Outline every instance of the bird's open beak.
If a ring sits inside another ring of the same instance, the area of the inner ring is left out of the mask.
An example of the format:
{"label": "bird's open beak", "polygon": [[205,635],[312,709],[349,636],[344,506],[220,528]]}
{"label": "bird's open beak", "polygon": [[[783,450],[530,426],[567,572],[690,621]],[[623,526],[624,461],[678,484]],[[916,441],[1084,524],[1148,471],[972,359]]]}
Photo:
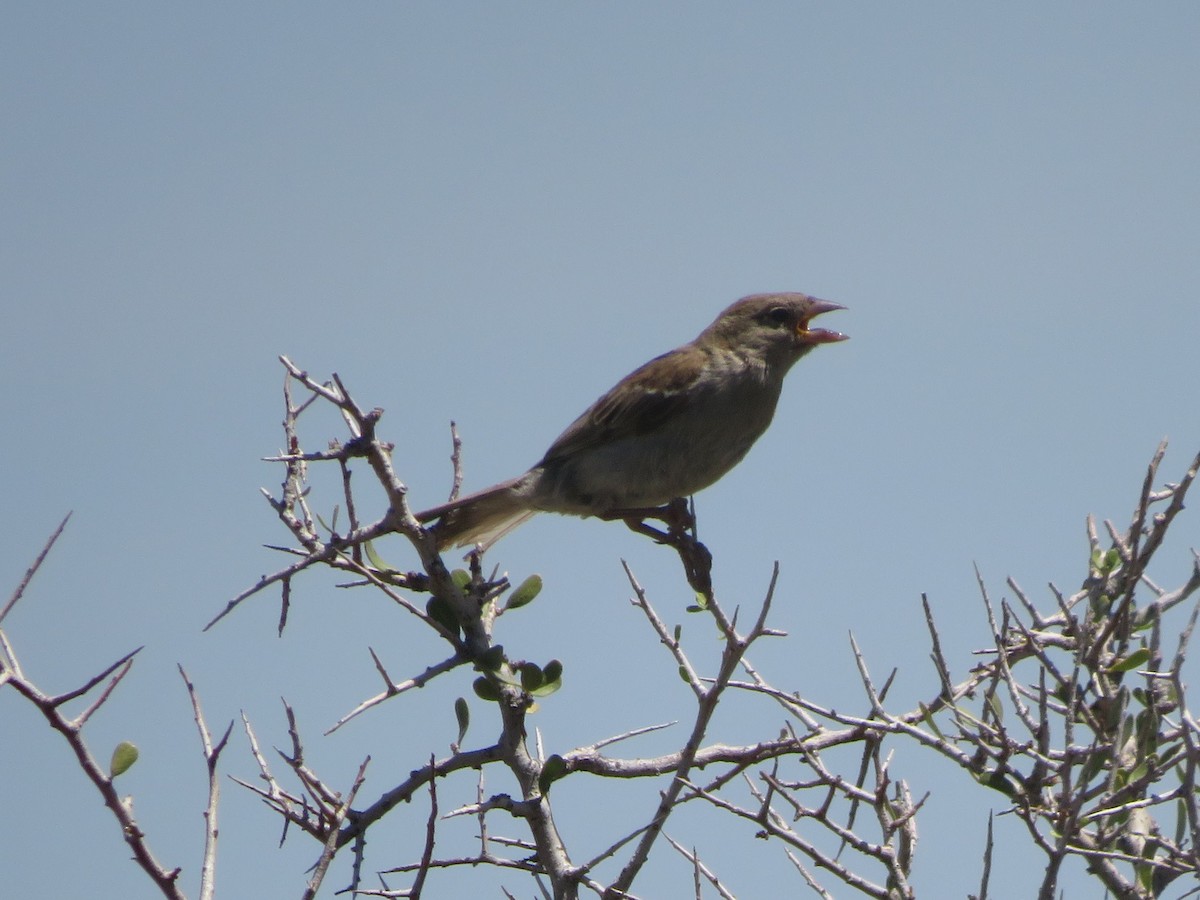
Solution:
{"label": "bird's open beak", "polygon": [[809,310],[808,316],[797,324],[795,335],[797,343],[807,345],[812,345],[842,341],[848,339],[848,335],[835,331],[810,327],[810,320],[823,313],[846,308],[838,304],[813,298],[813,302]]}

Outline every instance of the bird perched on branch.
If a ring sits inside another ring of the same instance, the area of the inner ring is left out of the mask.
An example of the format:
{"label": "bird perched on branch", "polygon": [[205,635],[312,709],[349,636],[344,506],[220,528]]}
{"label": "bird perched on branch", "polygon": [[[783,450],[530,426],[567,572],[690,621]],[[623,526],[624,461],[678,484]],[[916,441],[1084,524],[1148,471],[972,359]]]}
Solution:
{"label": "bird perched on branch", "polygon": [[843,333],[810,327],[815,316],[844,307],[800,293],[753,294],[732,304],[692,341],[639,367],[599,399],[564,431],[537,464],[520,476],[418,514],[418,521],[433,524],[439,548],[491,543],[538,512],[631,519],[652,514],[655,508],[710,486],[738,463],[771,422],[786,374],[799,359],[818,345],[846,340]]}

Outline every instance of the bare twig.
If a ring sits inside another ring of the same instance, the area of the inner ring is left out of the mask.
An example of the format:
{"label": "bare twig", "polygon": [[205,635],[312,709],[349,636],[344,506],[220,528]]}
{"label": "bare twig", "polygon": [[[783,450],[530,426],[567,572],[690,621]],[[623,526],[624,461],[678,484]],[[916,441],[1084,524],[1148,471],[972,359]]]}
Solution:
{"label": "bare twig", "polygon": [[220,740],[214,745],[200,707],[199,699],[193,685],[181,664],[178,668],[192,705],[194,718],[199,734],[208,776],[208,799],[205,809],[205,841],[201,873],[200,900],[212,900],[216,894],[216,857],[218,834],[219,781],[217,771],[220,756],[229,740],[234,724],[231,720]]}
{"label": "bare twig", "polygon": [[116,669],[121,669],[95,702],[81,715],[73,719],[67,718],[61,710],[64,703],[82,695],[83,691],[78,689],[63,695],[53,696],[44,693],[22,673],[12,646],[6,639],[4,645],[5,664],[3,684],[10,685],[38,709],[52,729],[62,735],[74,753],[80,769],[97,790],[118,824],[123,837],[137,863],[166,898],[184,898],[178,883],[179,868],[167,869],[158,862],[149,847],[147,839],[134,818],[132,806],[120,797],[114,783],[115,776],[105,771],[93,755],[82,736],[82,726],[108,697],[132,664],[133,652],[109,667],[102,673],[88,680],[87,685],[93,687]]}
{"label": "bare twig", "polygon": [[301,896],[303,900],[314,900],[338,846],[338,827],[345,819],[353,803],[355,796],[365,780],[365,776],[370,760],[368,755],[361,764],[352,786],[344,799],[333,812],[327,837],[322,848],[322,852],[315,865],[313,875]]}
{"label": "bare twig", "polygon": [[18,603],[66,526],[72,513],[68,512],[44,544],[34,561],[27,569],[23,577],[0,611],[0,625],[12,608]]}

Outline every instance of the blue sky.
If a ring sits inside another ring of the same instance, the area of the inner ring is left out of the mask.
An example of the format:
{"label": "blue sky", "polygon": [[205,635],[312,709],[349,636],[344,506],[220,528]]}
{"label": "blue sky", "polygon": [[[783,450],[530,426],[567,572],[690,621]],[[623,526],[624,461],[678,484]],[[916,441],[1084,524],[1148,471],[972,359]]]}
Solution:
{"label": "blue sky", "polygon": [[[257,492],[281,474],[258,459],[279,449],[281,352],[315,373],[339,372],[362,404],[386,409],[383,430],[418,507],[445,499],[451,418],[464,436],[468,490],[524,470],[578,412],[637,364],[693,337],[722,307],[747,292],[799,289],[846,305],[835,324],[853,340],[817,351],[791,374],[773,427],[739,468],[697,499],[719,591],[729,603],[760,598],[775,559],[784,567],[774,623],[792,634],[754,657],[773,682],[837,706],[863,706],[846,637],[852,630],[876,670],[901,669],[895,695],[908,705],[935,692],[918,600],[927,592],[963,672],[987,640],[972,565],[1000,596],[1009,574],[1047,603],[1046,582],[1072,588],[1086,572],[1085,515],[1126,521],[1156,442],[1172,440],[1162,476],[1176,479],[1200,445],[1195,354],[1200,280],[1200,8],[1192,4],[554,4],[168,5],[10,4],[0,16],[4,329],[0,335],[5,519],[0,580],[13,586],[65,511],[75,516],[34,590],[4,625],[30,672],[50,689],[66,689],[134,646],[147,645],[129,680],[91,730],[97,749],[130,738],[144,750],[126,785],[160,856],[196,878],[203,797],[200,757],[175,662],[189,667],[214,726],[246,710],[265,744],[284,744],[279,695],[296,704],[316,766],[344,784],[370,750],[369,796],[454,739],[452,697],[469,691],[468,677],[382,709],[326,741],[318,733],[376,689],[368,644],[412,672],[440,658],[438,646],[381,601],[314,576],[298,585],[289,633],[274,637],[275,599],[262,596],[205,636],[198,629],[237,591],[280,563],[260,546],[286,537]],[[631,606],[619,559],[627,559],[667,618],[682,620],[688,593],[667,553],[611,524],[540,517],[497,546],[490,559],[517,578],[540,571],[547,591],[503,643],[529,658],[563,658],[568,685],[536,716],[550,753],[678,715],[686,688]],[[61,896],[59,872],[107,885],[105,896],[152,897],[63,747],[13,697],[0,693],[0,769],[22,775],[0,781],[0,840],[6,889],[25,898]],[[989,797],[973,797],[958,773],[914,759],[904,775],[933,794],[918,850],[918,885],[959,897],[974,889]],[[222,898],[298,894],[315,849],[294,838],[279,852],[275,823],[233,784],[225,785]],[[757,846],[752,865],[714,862],[739,897],[765,896],[781,876],[778,854]],[[1017,827],[1001,826],[1007,897],[1028,894],[1031,853]],[[1189,513],[1162,557],[1161,581],[1172,586],[1186,575],[1198,525]],[[722,718],[714,738],[740,740],[778,727],[773,709]],[[648,897],[687,891],[688,871],[666,855],[643,888]],[[565,825],[580,847],[602,846],[612,834],[576,811]],[[241,737],[224,758],[228,773],[254,775]],[[561,803],[616,803],[620,801],[581,783]],[[341,433],[328,415],[307,436],[314,448]],[[397,540],[385,554],[402,567],[413,558]]]}

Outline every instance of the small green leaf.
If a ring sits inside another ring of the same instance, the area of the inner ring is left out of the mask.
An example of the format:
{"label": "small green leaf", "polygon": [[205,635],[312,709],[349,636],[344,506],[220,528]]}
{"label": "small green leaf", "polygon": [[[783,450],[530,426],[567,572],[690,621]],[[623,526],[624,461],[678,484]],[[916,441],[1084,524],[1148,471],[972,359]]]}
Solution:
{"label": "small green leaf", "polygon": [[554,754],[545,761],[538,779],[539,790],[543,795],[547,794],[551,784],[567,775],[567,766],[562,756]]}
{"label": "small green leaf", "polygon": [[1134,716],[1125,715],[1119,722],[1120,728],[1119,735],[1116,746],[1123,747],[1127,744],[1132,736],[1134,727]]}
{"label": "small green leaf", "polygon": [[482,670],[487,671],[494,672],[498,670],[504,662],[504,651],[502,645],[496,644],[486,650],[477,660],[477,664]]}
{"label": "small green leaf", "polygon": [[1004,712],[1003,704],[995,693],[988,695],[986,699],[989,707],[997,723],[1003,722]]}
{"label": "small green leaf", "polygon": [[1091,559],[1092,568],[1102,575],[1107,575],[1115,571],[1120,565],[1120,553],[1114,548],[1107,551],[1102,551],[1097,549],[1092,552]]}
{"label": "small green leaf", "polygon": [[1107,760],[1099,753],[1093,753],[1087,757],[1081,769],[1082,779],[1083,783],[1085,784],[1098,775],[1107,766]]}
{"label": "small green leaf", "polygon": [[[1131,691],[1126,687],[1122,686],[1118,691],[1115,699],[1098,698],[1093,709],[1094,714],[1102,714],[1105,727],[1110,731],[1114,731],[1119,727],[1124,727],[1122,723],[1123,711],[1127,708]],[[1131,726],[1127,732],[1126,741],[1132,732]]]}
{"label": "small green leaf", "polygon": [[1144,863],[1134,864],[1134,868],[1138,883],[1147,896],[1152,889],[1153,883],[1154,866]]}
{"label": "small green leaf", "polygon": [[1159,616],[1151,615],[1142,616],[1140,615],[1135,618],[1133,626],[1133,632],[1136,633],[1152,628],[1159,622]]}
{"label": "small green leaf", "polygon": [[521,688],[521,676],[519,670],[511,668],[503,664],[490,674],[499,683],[517,688]]}
{"label": "small green leaf", "polygon": [[677,624],[674,629],[673,635],[675,644],[679,644],[681,639],[682,629],[682,624]]}
{"label": "small green leaf", "polygon": [[110,763],[110,776],[114,778],[124,773],[137,761],[139,754],[138,747],[129,741],[121,741],[114,749]]}
{"label": "small green leaf", "polygon": [[337,518],[339,513],[339,507],[335,505],[333,513],[332,525],[326,523],[324,519],[319,513],[315,516],[319,524],[331,535],[337,534],[336,533]]}
{"label": "small green leaf", "polygon": [[458,697],[454,705],[456,718],[458,726],[458,736],[455,744],[461,745],[467,732],[469,724],[469,706],[464,697]]}
{"label": "small green leaf", "polygon": [[1090,604],[1091,611],[1097,617],[1102,617],[1108,615],[1111,608],[1112,598],[1106,594],[1101,594],[1098,598],[1093,598]]}
{"label": "small green leaf", "polygon": [[426,604],[426,611],[430,618],[437,622],[453,635],[457,635],[459,631],[459,624],[449,604],[440,598],[435,596],[429,599]]}
{"label": "small green leaf", "polygon": [[[1157,765],[1159,754],[1159,734],[1156,728],[1142,728],[1143,723],[1139,716],[1139,723],[1137,743],[1137,750],[1139,757],[1151,759]],[[1168,749],[1173,750],[1173,746],[1168,744]]]}
{"label": "small green leaf", "polygon": [[919,708],[921,709],[925,722],[940,740],[944,740],[944,736],[936,724],[932,713],[925,703],[919,702]]}
{"label": "small green leaf", "polygon": [[562,686],[561,680],[557,680],[552,682],[547,682],[537,689],[530,692],[532,696],[540,698],[545,698],[557,692]]}
{"label": "small green leaf", "polygon": [[543,583],[540,575],[534,574],[526,578],[514,591],[507,601],[506,610],[518,609],[532,602],[542,590]]}
{"label": "small green leaf", "polygon": [[498,702],[501,696],[498,687],[490,680],[485,677],[481,676],[474,680],[473,684],[473,688],[477,696],[486,701],[493,702]]}
{"label": "small green leaf", "polygon": [[1145,663],[1150,657],[1150,652],[1148,648],[1142,647],[1116,663],[1107,669],[1111,673],[1117,673],[1126,672],[1139,667]]}
{"label": "small green leaf", "polygon": [[997,771],[990,771],[979,774],[976,777],[979,783],[996,790],[1011,798],[1015,798],[1018,792],[1016,788],[1009,778],[1001,772]]}
{"label": "small green leaf", "polygon": [[1162,686],[1164,688],[1159,698],[1159,702],[1168,705],[1176,705],[1179,701],[1178,693],[1175,686],[1169,682]]}
{"label": "small green leaf", "polygon": [[455,585],[461,590],[465,590],[471,582],[471,577],[470,573],[462,569],[456,569],[451,572],[451,578]]}
{"label": "small green leaf", "polygon": [[530,692],[535,691],[543,685],[545,680],[542,669],[534,663],[526,662],[519,666],[520,677],[523,690]]}
{"label": "small green leaf", "polygon": [[708,599],[703,593],[696,591],[694,595],[697,607],[702,610],[706,610],[708,607]]}
{"label": "small green leaf", "polygon": [[691,681],[688,671],[686,667],[681,664],[678,668],[679,675],[684,682],[690,685]]}
{"label": "small green leaf", "polygon": [[563,670],[562,663],[556,659],[546,664],[541,671],[543,682],[539,687],[528,691],[534,696],[539,697],[546,697],[558,691],[562,685],[561,679]]}
{"label": "small green leaf", "polygon": [[380,572],[392,574],[397,573],[398,570],[388,565],[377,554],[371,541],[365,541],[364,545],[367,557],[373,568]]}

